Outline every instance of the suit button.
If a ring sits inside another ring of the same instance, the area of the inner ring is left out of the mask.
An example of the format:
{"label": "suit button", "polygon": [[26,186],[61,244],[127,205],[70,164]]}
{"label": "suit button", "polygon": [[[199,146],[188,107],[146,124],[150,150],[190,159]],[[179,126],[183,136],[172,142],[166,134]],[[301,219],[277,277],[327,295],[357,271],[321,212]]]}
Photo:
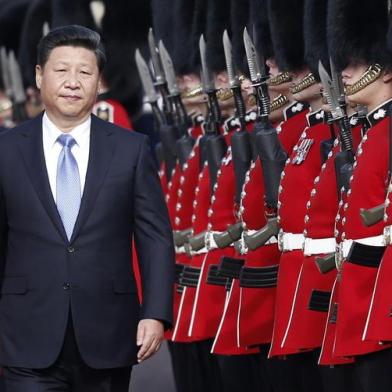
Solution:
{"label": "suit button", "polygon": [[67,249],[68,253],[74,253],[75,252],[75,248],[73,247],[68,247]]}
{"label": "suit button", "polygon": [[65,290],[69,290],[70,288],[70,284],[71,283],[67,282],[63,284],[63,289]]}

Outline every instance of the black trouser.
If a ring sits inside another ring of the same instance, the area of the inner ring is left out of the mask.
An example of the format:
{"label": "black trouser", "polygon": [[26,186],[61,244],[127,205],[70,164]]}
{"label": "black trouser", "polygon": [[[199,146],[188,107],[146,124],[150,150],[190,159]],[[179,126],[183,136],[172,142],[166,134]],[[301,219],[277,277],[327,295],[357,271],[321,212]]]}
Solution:
{"label": "black trouser", "polygon": [[273,358],[267,360],[268,346],[261,346],[261,354],[263,366],[265,367],[268,378],[274,392],[322,392],[324,391],[321,377],[314,352],[308,352],[299,354],[289,355],[284,359]]}
{"label": "black trouser", "polygon": [[212,344],[212,340],[206,340],[187,343],[170,342],[169,347],[171,355],[177,392],[221,392],[221,383],[220,372],[216,356],[210,353]]}
{"label": "black trouser", "polygon": [[253,391],[272,392],[265,377],[261,364],[260,357],[258,354],[249,354],[247,355],[235,355],[229,356],[221,355],[217,355],[221,375],[223,392]]}
{"label": "black trouser", "polygon": [[71,320],[69,320],[63,347],[59,356],[55,363],[48,368],[42,369],[36,369],[12,367],[4,367],[4,375],[6,388],[6,392],[128,392],[131,371],[131,367],[111,369],[92,369],[85,364],[78,350],[75,338]]}
{"label": "black trouser", "polygon": [[388,392],[392,391],[392,349],[387,349],[382,351],[356,357],[355,368],[356,377],[357,377],[361,385],[363,392]]}

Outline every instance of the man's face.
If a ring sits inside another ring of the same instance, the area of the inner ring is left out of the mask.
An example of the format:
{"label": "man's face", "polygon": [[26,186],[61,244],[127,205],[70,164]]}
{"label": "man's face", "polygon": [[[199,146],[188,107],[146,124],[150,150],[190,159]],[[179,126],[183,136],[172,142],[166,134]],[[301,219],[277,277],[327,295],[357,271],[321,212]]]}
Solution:
{"label": "man's face", "polygon": [[36,83],[41,92],[41,97],[47,112],[52,121],[62,123],[71,123],[77,125],[85,120],[91,112],[97,96],[100,82],[100,75],[95,54],[92,51],[82,47],[64,46],[60,46],[52,50],[44,67],[36,66]]}

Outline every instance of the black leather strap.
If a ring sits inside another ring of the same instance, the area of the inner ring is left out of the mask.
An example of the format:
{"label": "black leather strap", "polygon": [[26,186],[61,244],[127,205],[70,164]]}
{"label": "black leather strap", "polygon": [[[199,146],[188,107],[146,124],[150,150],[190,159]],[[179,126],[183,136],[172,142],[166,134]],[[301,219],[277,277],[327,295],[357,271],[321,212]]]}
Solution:
{"label": "black leather strap", "polygon": [[382,258],[386,247],[382,246],[373,246],[365,245],[355,242],[354,242],[347,257],[347,261],[353,264],[356,264],[362,266],[374,268],[378,268],[380,264]]}
{"label": "black leather strap", "polygon": [[276,287],[277,283],[278,265],[267,267],[243,267],[240,274],[240,287],[249,288],[267,288]]}
{"label": "black leather strap", "polygon": [[309,301],[308,308],[310,310],[322,312],[328,312],[330,299],[331,297],[331,292],[325,291],[313,290]]}

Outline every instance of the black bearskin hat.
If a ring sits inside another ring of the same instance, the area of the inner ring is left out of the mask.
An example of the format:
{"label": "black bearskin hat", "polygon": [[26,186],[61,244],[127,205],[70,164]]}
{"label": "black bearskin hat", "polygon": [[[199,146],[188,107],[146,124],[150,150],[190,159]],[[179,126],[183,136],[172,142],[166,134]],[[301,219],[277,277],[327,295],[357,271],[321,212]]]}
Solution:
{"label": "black bearskin hat", "polygon": [[15,0],[11,1],[7,0],[0,0],[0,46],[4,46],[8,49],[12,49],[16,52],[18,52],[21,31],[23,26],[23,22],[28,8],[31,1],[29,0]]}
{"label": "black bearskin hat", "polygon": [[35,0],[30,4],[23,22],[22,33],[21,31],[20,40],[18,56],[18,60],[24,81],[27,86],[35,87],[35,66],[37,62],[37,45],[43,35],[43,27],[45,23],[51,23],[51,4],[50,0]]}
{"label": "black bearskin hat", "polygon": [[268,12],[270,20],[270,28],[275,60],[281,72],[290,71],[296,71],[301,70],[304,66],[304,48],[303,25],[304,4],[303,0],[268,0]]}
{"label": "black bearskin hat", "polygon": [[97,29],[90,8],[90,0],[52,0],[52,18],[50,27],[51,29],[66,25],[73,24],[82,25],[95,30]]}
{"label": "black bearskin hat", "polygon": [[268,13],[267,0],[250,0],[250,12],[249,31],[252,32],[254,31],[256,36],[253,37],[257,47],[260,51],[265,60],[269,58],[274,57],[272,45]]}
{"label": "black bearskin hat", "polygon": [[207,50],[207,60],[211,71],[218,72],[226,69],[226,65],[222,38],[224,30],[227,29],[230,36],[230,3],[226,0],[208,0],[207,17],[207,23],[205,35]]}
{"label": "black bearskin hat", "polygon": [[198,67],[192,63],[193,53],[198,47],[191,46],[192,38],[192,31],[193,27],[192,25],[195,7],[195,0],[175,0],[174,5],[174,27],[175,35],[173,52],[170,53],[177,73],[181,75],[193,73],[198,73]]}
{"label": "black bearskin hat", "polygon": [[201,63],[199,48],[199,41],[201,34],[205,34],[207,22],[207,12],[206,12],[208,0],[195,0],[194,8],[194,12],[192,22],[192,26],[191,39],[190,44],[193,50],[191,59],[191,63],[194,69],[200,69]]}
{"label": "black bearskin hat", "polygon": [[366,0],[330,0],[328,5],[327,34],[329,49],[330,54],[337,69],[341,71],[350,63],[354,63],[371,64],[378,63],[383,66],[392,64],[391,53],[387,51],[386,40],[388,25],[388,0],[374,0],[370,3]]}
{"label": "black bearskin hat", "polygon": [[320,60],[324,66],[328,71],[329,67],[329,56],[327,44],[327,14],[328,0],[305,0],[304,19],[304,32],[305,54],[305,60],[310,70],[317,79],[319,79],[318,64]]}
{"label": "black bearskin hat", "polygon": [[239,0],[231,0],[231,30],[232,32],[231,37],[233,56],[235,63],[239,69],[243,72],[247,72],[247,66],[245,48],[244,49],[243,33],[244,27],[248,27],[249,15],[249,0],[237,1]]}
{"label": "black bearskin hat", "polygon": [[[101,34],[105,46],[107,58],[107,63],[103,72],[103,77],[109,88],[108,92],[99,97],[102,99],[115,99],[121,102],[125,107],[131,116],[139,112],[142,104],[142,91],[133,54],[138,46],[141,50],[147,46],[147,40],[148,30],[151,25],[151,9],[149,3],[144,0],[119,0],[113,1],[109,0],[105,0],[105,14],[102,20],[102,29]],[[131,23],[129,19],[130,15],[134,16]]]}

